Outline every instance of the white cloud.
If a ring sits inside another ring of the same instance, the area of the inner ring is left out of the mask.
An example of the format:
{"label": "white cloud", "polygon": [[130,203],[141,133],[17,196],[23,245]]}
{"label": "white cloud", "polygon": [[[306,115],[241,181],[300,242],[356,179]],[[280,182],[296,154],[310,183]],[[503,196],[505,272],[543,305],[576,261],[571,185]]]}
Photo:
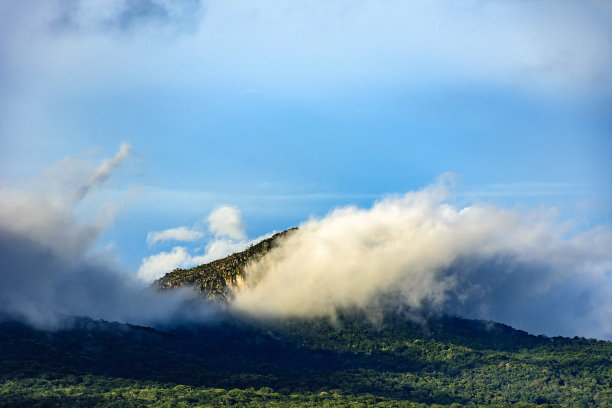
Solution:
{"label": "white cloud", "polygon": [[221,206],[214,210],[208,217],[209,227],[210,232],[219,237],[227,237],[238,240],[242,240],[246,239],[245,226],[243,222],[240,210],[235,207],[229,206]]}
{"label": "white cloud", "polygon": [[[248,241],[240,211],[237,207],[225,206],[220,206],[211,212],[207,218],[209,229],[213,236],[204,246],[202,242],[197,249],[191,249],[181,246],[176,246],[169,252],[164,251],[147,257],[142,260],[137,275],[143,281],[150,282],[177,268],[188,268],[213,261],[243,250],[250,245],[270,236],[270,233]],[[148,233],[147,242],[150,246],[157,242],[169,240],[194,242],[204,238],[204,234],[196,229],[182,226],[161,231],[155,231]]]}
{"label": "white cloud", "polygon": [[381,303],[391,303],[396,307],[408,307],[413,311],[441,311],[500,321],[537,333],[572,335],[576,333],[602,338],[612,336],[612,322],[600,312],[612,308],[612,276],[606,274],[612,267],[612,229],[603,226],[587,232],[576,232],[554,218],[554,212],[540,212],[527,215],[486,205],[473,205],[460,209],[448,203],[446,188],[440,184],[419,191],[383,199],[367,210],[354,207],[338,208],[323,218],[309,220],[261,260],[249,267],[243,288],[237,291],[233,305],[238,309],[252,313],[277,316],[333,316],[338,309],[356,307],[375,313]]}
{"label": "white cloud", "polygon": [[168,229],[161,231],[153,231],[148,233],[147,238],[147,245],[153,245],[158,242],[163,241],[175,241],[192,242],[201,239],[204,235],[203,233],[194,229],[190,229],[184,226]]}
{"label": "white cloud", "polygon": [[142,262],[137,274],[138,278],[145,282],[151,282],[161,277],[177,268],[188,268],[214,261],[237,252],[241,252],[249,246],[258,242],[271,236],[273,234],[267,234],[251,240],[244,240],[238,241],[227,238],[221,238],[212,240],[206,245],[204,254],[191,253],[187,248],[179,246],[175,247],[169,252],[163,251],[145,258]]}
{"label": "white cloud", "polygon": [[175,247],[169,252],[162,252],[148,257],[143,260],[137,274],[138,278],[144,281],[150,282],[177,268],[190,266],[192,258],[184,247],[180,247]]}
{"label": "white cloud", "polygon": [[[165,295],[142,288],[142,282],[135,282],[123,273],[119,273],[112,254],[101,250],[97,240],[105,226],[76,216],[76,207],[80,202],[65,199],[64,195],[75,197],[77,188],[51,192],[34,190],[28,191],[19,188],[11,189],[3,185],[0,189],[0,257],[2,261],[0,293],[0,315],[16,318],[44,328],[56,328],[63,324],[64,317],[71,315],[150,325],[171,319],[181,319],[191,314],[185,302],[190,294],[181,292]],[[97,174],[101,177],[109,177],[124,149],[114,158],[109,159],[96,171],[77,172],[83,177],[73,187],[87,184],[87,174]],[[194,318],[202,317],[208,308],[203,306],[195,311]],[[75,176],[73,170],[67,167],[68,179]],[[33,185],[44,185],[43,179]]]}

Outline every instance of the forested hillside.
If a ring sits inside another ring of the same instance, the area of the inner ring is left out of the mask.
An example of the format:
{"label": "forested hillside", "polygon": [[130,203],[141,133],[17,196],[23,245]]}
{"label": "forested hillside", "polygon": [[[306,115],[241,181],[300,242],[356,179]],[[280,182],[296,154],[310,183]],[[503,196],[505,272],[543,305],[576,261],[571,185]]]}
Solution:
{"label": "forested hillside", "polygon": [[[80,318],[69,318],[62,330],[42,331],[12,320],[0,321],[0,407],[47,406],[186,406],[266,406],[438,407],[443,406],[612,407],[612,343],[590,339],[535,336],[502,324],[437,315],[408,317],[394,309],[373,318],[363,311],[339,310],[335,318],[265,320],[237,314],[221,308],[218,314],[199,324],[172,322],[171,326],[152,328]],[[206,299],[226,302],[231,286],[242,280],[247,263],[262,257],[292,230],[287,230],[226,258],[186,270],[175,270],[153,283],[162,292],[191,285]]]}
{"label": "forested hillside", "polygon": [[391,315],[374,325],[358,313],[344,313],[333,323],[326,320],[256,321],[229,316],[208,325],[181,327],[166,331],[87,319],[75,319],[70,329],[45,333],[15,322],[0,323],[0,406],[362,406],[398,407],[467,406],[612,406],[612,343],[597,340],[537,337],[500,324],[446,317],[434,318],[418,323]]}

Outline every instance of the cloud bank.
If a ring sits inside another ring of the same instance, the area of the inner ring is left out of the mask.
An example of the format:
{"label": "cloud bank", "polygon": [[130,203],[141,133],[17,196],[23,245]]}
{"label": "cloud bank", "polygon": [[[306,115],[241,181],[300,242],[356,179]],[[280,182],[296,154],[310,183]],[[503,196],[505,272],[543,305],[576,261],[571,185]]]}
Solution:
{"label": "cloud bank", "polygon": [[248,268],[245,286],[236,291],[233,306],[239,310],[266,316],[333,316],[339,308],[362,308],[374,316],[388,306],[414,313],[444,312],[501,321],[535,333],[612,337],[612,275],[612,232],[606,227],[574,233],[568,224],[558,222],[552,214],[540,213],[526,215],[485,205],[457,208],[450,204],[445,181],[422,190],[380,200],[370,210],[353,207],[338,208],[325,217],[307,221],[279,247]]}
{"label": "cloud bank", "polygon": [[[500,321],[534,333],[612,338],[612,231],[606,224],[589,230],[577,230],[570,221],[560,222],[553,211],[526,214],[479,204],[456,208],[445,179],[420,191],[384,198],[368,209],[353,207],[337,208],[323,218],[311,218],[261,260],[249,266],[243,287],[236,288],[230,308],[239,312],[272,317],[334,316],[339,309],[360,308],[374,318],[389,307],[413,317],[442,312]],[[239,209],[227,206],[216,208],[207,219],[211,240],[201,254],[179,246],[144,259],[137,278],[118,271],[111,254],[97,248],[97,240],[107,224],[81,222],[74,214],[79,201],[56,199],[57,189],[47,193],[4,188],[0,192],[0,257],[2,261],[0,295],[0,317],[20,318],[40,327],[53,328],[61,324],[63,316],[76,315],[149,325],[210,318],[216,308],[191,302],[191,290],[160,294],[143,287],[142,280],[149,281],[179,266],[186,267],[211,261],[255,242],[235,239],[246,235]],[[116,155],[84,175],[81,183],[73,184],[63,196],[84,197],[74,192],[87,185],[86,195],[112,173],[130,151],[123,146]],[[190,238],[198,228],[160,230],[153,241]]]}
{"label": "cloud bank", "polygon": [[[75,215],[77,202],[58,199],[54,196],[57,192],[47,193],[4,188],[0,192],[0,276],[2,280],[0,287],[0,317],[18,318],[42,328],[53,328],[61,325],[63,316],[81,316],[152,325],[167,322],[173,319],[201,318],[211,313],[211,308],[195,307],[188,302],[190,295],[187,291],[165,296],[144,288],[127,275],[118,271],[112,260],[112,254],[97,249],[97,239],[106,225],[80,222]],[[122,145],[116,157],[103,161],[101,166],[93,170],[94,178],[85,178],[77,190],[63,191],[64,195],[81,198],[108,176],[129,153],[128,145]]]}

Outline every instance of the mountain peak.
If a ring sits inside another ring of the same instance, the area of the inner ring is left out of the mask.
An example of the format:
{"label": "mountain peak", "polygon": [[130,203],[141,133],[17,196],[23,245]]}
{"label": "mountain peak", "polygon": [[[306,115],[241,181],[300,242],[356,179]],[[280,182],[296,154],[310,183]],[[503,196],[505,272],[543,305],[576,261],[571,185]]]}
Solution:
{"label": "mountain peak", "polygon": [[175,269],[153,282],[152,286],[161,291],[168,291],[186,287],[192,287],[202,296],[217,300],[227,300],[230,288],[240,284],[244,278],[245,270],[249,263],[259,260],[275,247],[289,234],[298,229],[294,227],[276,234],[253,245],[242,251],[214,261],[187,269]]}

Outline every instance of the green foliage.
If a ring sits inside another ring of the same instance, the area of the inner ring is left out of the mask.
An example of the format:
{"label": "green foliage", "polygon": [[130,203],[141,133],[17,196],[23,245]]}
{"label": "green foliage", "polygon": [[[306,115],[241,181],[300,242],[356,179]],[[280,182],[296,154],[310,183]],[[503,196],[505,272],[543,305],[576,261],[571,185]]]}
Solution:
{"label": "green foliage", "polygon": [[612,343],[597,340],[537,337],[498,324],[447,317],[436,318],[419,324],[389,316],[374,326],[358,313],[344,313],[334,322],[321,319],[266,322],[251,322],[230,318],[213,326],[186,327],[167,332],[116,323],[77,319],[71,328],[51,333],[38,331],[18,323],[0,322],[0,407],[27,406],[135,406],[172,407],[191,406],[261,406],[426,407],[491,406],[544,407],[565,406],[612,407]]}
{"label": "green foliage", "polygon": [[[0,322],[0,407],[208,407],[231,406],[260,407],[508,407],[612,407],[612,343],[589,339],[534,336],[501,324],[442,316],[415,322],[390,313],[373,323],[365,314],[353,311],[338,311],[337,319],[296,319],[277,321],[254,321],[229,315],[207,325],[182,327],[167,331],[75,317],[64,331],[45,332],[11,321]],[[261,258],[289,232],[285,231],[229,257],[187,270],[175,270],[154,283],[162,291],[193,285],[204,298],[226,299],[228,288],[240,279],[248,262]]]}
{"label": "green foliage", "polygon": [[[255,321],[229,316],[208,325],[181,327],[167,332],[141,327],[75,317],[67,329],[44,333],[17,322],[0,322],[0,407],[74,406],[79,407],[208,407],[231,406],[262,407],[508,407],[612,407],[612,343],[589,339],[534,336],[502,324],[449,317],[432,317],[418,323],[389,313],[373,323],[363,312],[340,311],[333,322],[325,319],[268,321]],[[226,299],[229,287],[242,277],[247,263],[264,257],[290,230],[276,235],[229,257],[187,270],[175,270],[153,283],[161,291],[192,285],[205,298]]]}

